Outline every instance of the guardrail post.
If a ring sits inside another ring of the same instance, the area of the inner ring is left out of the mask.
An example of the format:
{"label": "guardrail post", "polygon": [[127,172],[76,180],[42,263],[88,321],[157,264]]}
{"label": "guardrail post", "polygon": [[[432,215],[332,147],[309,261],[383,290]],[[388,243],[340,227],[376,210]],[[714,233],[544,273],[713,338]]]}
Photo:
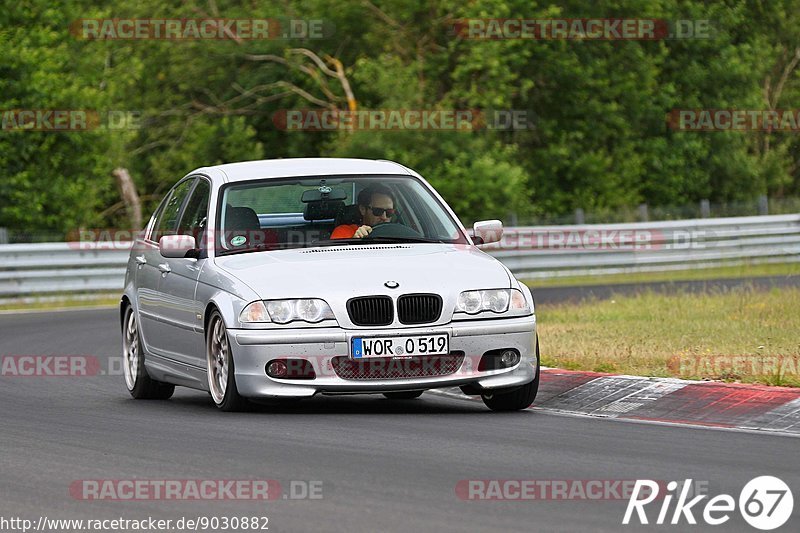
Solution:
{"label": "guardrail post", "polygon": [[0,244],[8,244],[8,233],[7,228],[1,227],[0,228]]}
{"label": "guardrail post", "polygon": [[758,211],[759,215],[768,215],[768,198],[765,194],[758,197]]}
{"label": "guardrail post", "polygon": [[704,199],[700,201],[700,208],[701,218],[710,218],[710,203],[708,199]]}
{"label": "guardrail post", "polygon": [[585,223],[585,219],[584,210],[581,208],[577,208],[575,211],[575,224],[578,225],[582,225]]}
{"label": "guardrail post", "polygon": [[638,219],[643,222],[647,222],[649,220],[648,211],[648,207],[646,203],[643,203],[639,205],[637,209]]}

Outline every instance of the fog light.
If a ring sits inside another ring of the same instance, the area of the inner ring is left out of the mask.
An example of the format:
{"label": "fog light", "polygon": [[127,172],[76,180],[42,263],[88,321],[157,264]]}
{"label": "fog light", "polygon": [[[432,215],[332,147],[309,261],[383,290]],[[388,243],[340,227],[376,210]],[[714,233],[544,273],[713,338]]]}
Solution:
{"label": "fog light", "polygon": [[310,380],[315,379],[316,375],[312,363],[306,359],[291,358],[293,359],[277,359],[268,362],[265,368],[267,375],[273,378],[287,379]]}
{"label": "fog light", "polygon": [[267,373],[270,377],[279,378],[285,378],[288,373],[288,369],[286,363],[283,361],[277,360],[269,363],[267,367]]}
{"label": "fog light", "polygon": [[501,357],[501,361],[502,365],[506,367],[510,367],[516,365],[519,361],[519,354],[515,351],[511,350],[507,350],[502,353]]}
{"label": "fog light", "polygon": [[482,357],[479,364],[478,370],[482,371],[499,370],[512,367],[519,363],[521,358],[519,351],[511,348],[498,349],[485,352]]}

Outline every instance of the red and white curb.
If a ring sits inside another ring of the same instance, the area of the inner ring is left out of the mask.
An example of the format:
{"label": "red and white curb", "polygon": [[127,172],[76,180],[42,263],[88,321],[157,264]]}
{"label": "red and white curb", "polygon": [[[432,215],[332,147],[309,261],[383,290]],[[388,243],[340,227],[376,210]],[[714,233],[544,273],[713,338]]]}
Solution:
{"label": "red and white curb", "polygon": [[[599,417],[721,428],[766,431],[800,436],[800,388],[794,388],[682,380],[670,378],[655,378],[542,368],[540,388],[532,409]],[[447,395],[475,399],[461,394],[459,389],[450,389]]]}

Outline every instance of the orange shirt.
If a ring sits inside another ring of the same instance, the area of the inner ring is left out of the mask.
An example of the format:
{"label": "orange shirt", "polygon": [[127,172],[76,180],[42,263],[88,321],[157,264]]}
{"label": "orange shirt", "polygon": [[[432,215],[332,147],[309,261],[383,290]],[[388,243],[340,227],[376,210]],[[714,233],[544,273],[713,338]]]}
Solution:
{"label": "orange shirt", "polygon": [[333,231],[329,239],[336,239],[353,238],[355,233],[360,226],[357,224],[344,224],[336,227]]}

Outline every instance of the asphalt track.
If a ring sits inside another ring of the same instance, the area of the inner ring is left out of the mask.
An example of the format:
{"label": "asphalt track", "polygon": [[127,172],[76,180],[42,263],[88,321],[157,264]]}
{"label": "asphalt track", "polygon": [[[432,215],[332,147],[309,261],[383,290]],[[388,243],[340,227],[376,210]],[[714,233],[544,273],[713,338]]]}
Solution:
{"label": "asphalt track", "polygon": [[[0,518],[83,518],[172,519],[203,516],[268,516],[270,531],[443,531],[754,531],[736,511],[724,526],[620,526],[627,501],[463,501],[455,490],[460,479],[608,480],[700,480],[712,495],[724,493],[737,497],[747,481],[761,475],[777,475],[794,489],[794,514],[780,531],[796,531],[800,520],[800,438],[566,416],[539,411],[493,414],[478,403],[428,393],[413,401],[389,401],[380,396],[314,398],[292,407],[263,408],[247,413],[226,414],[216,411],[206,393],[180,389],[169,402],[131,400],[120,375],[100,375],[92,377],[36,377],[0,376],[1,425],[0,434]],[[286,494],[291,481],[322,481],[322,499],[258,501],[84,501],[69,493],[71,483],[85,479],[278,479]],[[0,355],[95,355],[102,361],[118,356],[118,318],[114,310],[77,310],[47,314],[0,315]],[[659,509],[654,506],[647,515],[654,521]]]}

